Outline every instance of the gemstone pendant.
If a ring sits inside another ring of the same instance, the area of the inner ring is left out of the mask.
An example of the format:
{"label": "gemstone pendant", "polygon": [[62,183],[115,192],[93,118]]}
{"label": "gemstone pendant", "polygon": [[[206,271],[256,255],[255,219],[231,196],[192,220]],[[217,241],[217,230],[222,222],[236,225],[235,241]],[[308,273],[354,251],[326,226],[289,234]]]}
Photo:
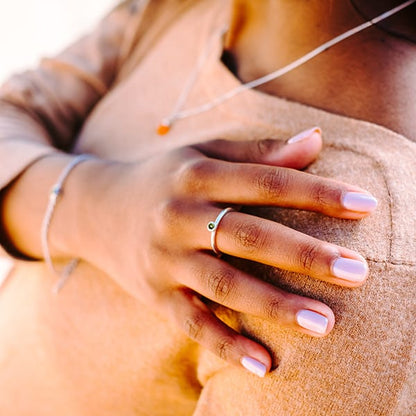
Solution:
{"label": "gemstone pendant", "polygon": [[157,130],[157,134],[160,135],[166,135],[170,130],[170,125],[165,124],[161,123],[158,127]]}

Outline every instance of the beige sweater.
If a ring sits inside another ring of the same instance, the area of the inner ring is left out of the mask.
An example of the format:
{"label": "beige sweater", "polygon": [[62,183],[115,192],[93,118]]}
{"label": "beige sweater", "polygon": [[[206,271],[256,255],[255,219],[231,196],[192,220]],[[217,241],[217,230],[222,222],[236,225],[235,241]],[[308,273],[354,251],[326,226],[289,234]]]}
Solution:
{"label": "beige sweater", "polygon": [[[239,368],[230,366],[185,337],[157,315],[122,292],[111,279],[84,263],[78,268],[60,296],[54,299],[49,290],[53,279],[41,262],[17,261],[7,285],[0,292],[0,386],[5,386],[0,401],[0,413],[18,415],[146,415],[247,416],[268,415],[291,416],[412,416],[416,414],[415,348],[416,248],[416,145],[398,134],[373,124],[347,118],[249,90],[211,111],[177,122],[167,137],[154,133],[159,121],[171,111],[203,48],[228,20],[228,6],[221,0],[160,0],[144,8],[144,2],[127,2],[114,11],[94,32],[55,59],[44,61],[39,69],[12,79],[2,90],[0,113],[0,187],[4,187],[33,161],[51,151],[50,145],[65,147],[73,145],[76,152],[87,152],[105,158],[127,161],[143,159],[164,150],[210,138],[245,139],[272,137],[284,139],[315,124],[323,128],[325,145],[320,158],[308,170],[313,173],[349,182],[369,190],[381,202],[375,214],[359,222],[340,220],[313,213],[283,209],[257,209],[255,213],[283,223],[308,234],[361,252],[370,264],[370,277],[361,289],[343,289],[299,275],[240,261],[238,265],[281,287],[324,301],[336,312],[336,326],[326,339],[316,339],[289,331],[276,324],[220,308],[216,311],[237,329],[262,342],[273,354],[275,369],[262,380]],[[190,107],[206,102],[239,84],[232,74],[220,63],[221,43],[219,37],[186,103]],[[22,393],[32,405],[18,404]],[[25,383],[15,375],[24,372]]]}

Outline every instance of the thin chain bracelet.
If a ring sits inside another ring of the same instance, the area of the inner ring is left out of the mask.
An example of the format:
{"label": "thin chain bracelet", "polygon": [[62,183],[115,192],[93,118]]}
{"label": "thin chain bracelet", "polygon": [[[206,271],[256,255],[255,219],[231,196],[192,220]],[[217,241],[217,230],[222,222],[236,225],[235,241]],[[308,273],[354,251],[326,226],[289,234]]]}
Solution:
{"label": "thin chain bracelet", "polygon": [[75,268],[76,268],[79,262],[79,259],[72,259],[64,268],[62,272],[58,272],[54,267],[50,252],[48,240],[49,240],[49,231],[55,208],[59,197],[62,193],[64,184],[68,176],[77,165],[86,160],[94,158],[92,155],[83,154],[74,158],[64,169],[58,178],[57,182],[53,186],[49,195],[49,200],[42,223],[41,230],[41,241],[42,251],[44,259],[51,271],[59,277],[59,279],[53,288],[53,293],[58,294]]}

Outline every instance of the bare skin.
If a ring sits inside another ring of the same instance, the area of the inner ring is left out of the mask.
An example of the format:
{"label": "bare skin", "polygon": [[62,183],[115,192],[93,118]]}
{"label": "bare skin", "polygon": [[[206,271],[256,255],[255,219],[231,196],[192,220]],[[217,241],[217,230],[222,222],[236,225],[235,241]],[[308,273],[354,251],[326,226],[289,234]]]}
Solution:
{"label": "bare skin", "polygon": [[[215,218],[224,206],[241,204],[287,206],[322,212],[327,215],[356,220],[363,218],[370,212],[346,209],[342,204],[343,196],[349,192],[365,194],[365,190],[298,172],[316,158],[322,145],[320,132],[312,131],[303,141],[284,146],[277,142],[258,144],[214,142],[182,148],[136,164],[111,163],[103,160],[85,162],[74,169],[65,185],[65,197],[59,202],[51,229],[50,245],[55,258],[79,257],[107,274],[123,289],[181,327],[193,339],[230,363],[239,365],[243,356],[253,357],[270,370],[272,358],[263,346],[235,332],[217,319],[200,299],[201,295],[235,310],[278,321],[291,329],[319,337],[327,335],[335,323],[332,311],[321,302],[290,294],[236,270],[211,254],[209,236],[205,228],[207,222]],[[239,76],[244,80],[259,76],[291,60],[330,37],[361,22],[343,1],[332,3],[334,20],[329,18],[322,34],[321,17],[327,2],[290,2],[292,10],[285,10],[285,2],[263,2],[256,12],[249,8],[250,2],[235,1],[233,20],[245,23],[232,26],[227,46],[235,55],[239,66]],[[227,215],[221,223],[217,243],[222,252],[291,270],[346,287],[356,287],[364,283],[365,277],[353,282],[333,276],[331,265],[340,257],[364,262],[360,255],[342,247],[336,247],[267,221],[234,212]],[[360,106],[363,84],[367,85],[368,79],[363,68],[353,69],[357,84],[327,93],[329,65],[335,65],[339,79],[330,88],[336,88],[357,49],[354,41],[343,46],[343,52],[329,51],[326,63],[317,60],[293,74],[284,82],[266,86],[269,93],[281,95],[313,105],[386,124],[405,132],[412,128],[413,119],[409,115],[413,102],[405,88],[389,89],[382,101],[386,119],[372,120],[373,114],[364,112],[365,106]],[[71,157],[58,154],[36,162],[9,188],[3,201],[4,224],[16,248],[31,256],[40,258],[39,229],[44,214],[49,189]],[[283,17],[286,11],[308,23],[303,29],[311,43],[302,45],[296,50],[283,51],[283,55],[260,54],[255,68],[249,66],[255,52],[252,47],[263,36],[269,40],[265,44],[269,50],[278,51],[276,33],[285,33],[284,41],[296,45],[292,40],[300,34],[279,22],[259,23],[265,15],[274,16],[273,9],[281,4]],[[304,309],[315,311],[329,320],[324,333],[318,334],[299,326],[296,321],[297,312]],[[390,115],[387,101],[402,99],[404,94],[403,117]],[[253,243],[247,247],[236,235],[236,229],[250,230]],[[412,73],[402,73],[393,48],[391,67],[409,81]],[[367,104],[374,103],[376,91],[370,88]],[[409,62],[413,46],[405,44],[402,53],[409,54]],[[277,244],[282,238],[289,243],[284,248]],[[221,190],[214,186],[220,179],[224,183]],[[187,236],[178,240],[177,229]],[[312,257],[305,261],[305,253],[312,253]],[[118,235],[117,244],[112,244],[114,235]],[[375,60],[381,59],[381,53],[373,55]],[[85,178],[98,178],[93,184]],[[255,292],[256,302],[249,302]],[[395,39],[388,41],[398,45]]]}
{"label": "bare skin", "polygon": [[[176,322],[195,340],[214,352],[219,354],[219,344],[227,340],[227,361],[238,365],[243,356],[253,357],[270,369],[271,363],[269,354],[262,346],[236,333],[215,317],[203,303],[197,300],[197,293],[231,308],[267,319],[279,319],[279,323],[318,338],[328,334],[334,325],[334,316],[329,307],[315,300],[292,295],[243,273],[207,252],[210,248],[209,234],[201,227],[217,216],[221,205],[273,205],[307,209],[342,218],[360,219],[369,213],[347,210],[342,204],[342,197],[349,192],[366,194],[362,189],[293,170],[307,166],[317,155],[321,146],[320,131],[312,131],[304,141],[282,146],[278,141],[267,143],[267,153],[261,153],[259,143],[245,143],[217,141],[179,149],[138,164],[111,163],[99,160],[85,162],[76,168],[66,183],[65,195],[55,213],[50,242],[54,257],[81,258],[103,270],[131,295]],[[222,252],[301,273],[345,287],[359,287],[366,278],[365,261],[358,253],[322,242],[272,222],[233,211],[222,221],[217,243]],[[4,201],[4,215],[9,233],[20,250],[34,257],[42,256],[38,238],[41,220],[45,210],[46,196],[58,173],[68,161],[68,157],[46,157],[32,166],[13,186]],[[333,275],[332,265],[339,258],[353,259],[363,265],[364,273],[355,281],[346,280]],[[297,325],[296,314],[301,310],[311,310],[327,318],[329,324],[321,334]],[[115,246],[106,246],[121,228],[126,232]],[[29,194],[34,201],[30,216],[24,203]],[[195,330],[196,322],[203,322],[204,332]],[[223,186],[219,189],[217,184],[222,178]],[[179,240],[176,232],[179,228],[182,234]],[[246,244],[248,232],[252,243]],[[92,187],[90,177],[97,178]],[[251,301],[254,292],[257,302]],[[148,181],[153,184],[149,192]],[[135,215],[144,211],[147,215]]]}
{"label": "bare skin", "polygon": [[[383,125],[416,141],[416,120],[412,115],[416,100],[414,91],[407,86],[416,84],[416,45],[406,40],[395,37],[377,28],[370,28],[342,42],[299,68],[276,80],[259,87],[262,91],[337,113]],[[257,2],[242,0],[235,0],[233,20],[225,46],[234,56],[238,65],[238,77],[245,82],[266,74],[289,63],[343,32],[362,23],[363,19],[348,0],[326,1],[312,0],[306,6],[304,1],[288,1],[282,0]],[[415,12],[415,6],[403,12],[406,22]],[[386,1],[382,10],[387,10],[393,6],[392,2]],[[396,17],[395,26],[401,27]]]}

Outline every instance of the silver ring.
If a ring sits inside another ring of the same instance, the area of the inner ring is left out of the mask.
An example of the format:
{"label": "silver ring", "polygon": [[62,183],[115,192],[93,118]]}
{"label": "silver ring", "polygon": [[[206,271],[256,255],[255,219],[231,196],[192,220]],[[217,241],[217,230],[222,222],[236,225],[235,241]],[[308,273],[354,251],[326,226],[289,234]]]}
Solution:
{"label": "silver ring", "polygon": [[213,251],[217,256],[221,256],[221,252],[219,251],[217,246],[216,243],[216,235],[219,225],[221,221],[227,213],[228,213],[235,210],[231,207],[227,207],[220,212],[215,220],[216,221],[211,221],[207,224],[207,228],[211,233],[211,247]]}

